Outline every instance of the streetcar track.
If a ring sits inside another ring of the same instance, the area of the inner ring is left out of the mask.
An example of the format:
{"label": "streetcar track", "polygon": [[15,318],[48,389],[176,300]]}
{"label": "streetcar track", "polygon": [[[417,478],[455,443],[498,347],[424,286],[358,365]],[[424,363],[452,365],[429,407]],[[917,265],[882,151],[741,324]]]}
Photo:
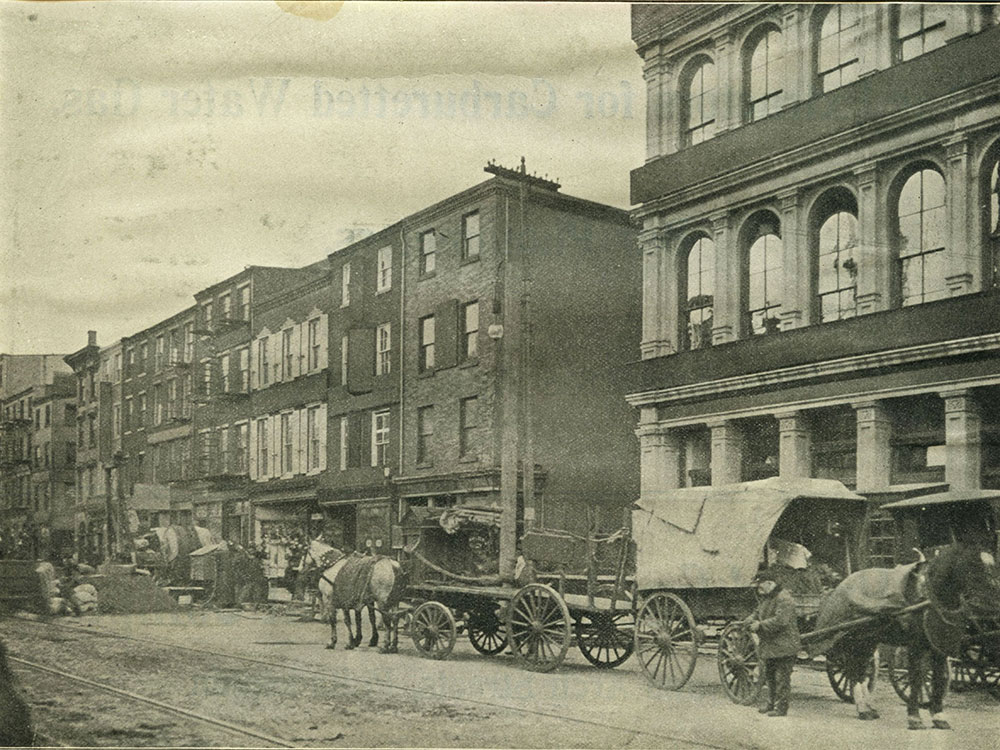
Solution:
{"label": "streetcar track", "polygon": [[10,661],[31,669],[52,674],[102,691],[155,707],[161,710],[187,718],[192,718],[243,735],[266,741],[276,746],[291,748],[298,746],[285,740],[248,728],[239,726],[223,720],[208,716],[129,691],[118,688],[41,664],[13,656],[8,656]]}
{"label": "streetcar track", "polygon": [[[684,736],[669,734],[650,729],[638,730],[632,727],[565,715],[553,712],[480,699],[457,696],[425,688],[405,687],[378,680],[341,674],[293,664],[275,662],[253,657],[223,652],[156,639],[131,636],[99,629],[87,630],[59,623],[23,618],[14,618],[24,622],[59,628],[86,635],[111,638],[161,646],[275,668],[288,670],[342,681],[383,688],[505,711],[511,711],[588,726],[621,731],[630,735],[639,734],[670,741],[682,742],[693,747],[709,748],[713,750],[732,750],[732,746],[714,744]],[[295,745],[283,745],[290,748]]]}

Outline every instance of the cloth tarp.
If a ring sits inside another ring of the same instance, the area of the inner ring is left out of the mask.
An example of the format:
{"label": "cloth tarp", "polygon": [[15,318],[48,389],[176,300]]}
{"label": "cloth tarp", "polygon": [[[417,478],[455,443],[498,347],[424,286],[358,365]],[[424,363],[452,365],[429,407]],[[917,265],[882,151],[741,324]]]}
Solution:
{"label": "cloth tarp", "polygon": [[[906,606],[907,587],[918,563],[892,568],[872,568],[858,571],[846,578],[821,601],[816,623],[816,630],[837,625],[867,616],[889,614]],[[826,652],[844,633],[832,633],[828,638],[809,642],[808,651],[814,655]]]}
{"label": "cloth tarp", "polygon": [[337,573],[333,583],[333,594],[330,600],[334,608],[341,609],[357,609],[364,605],[368,587],[374,565],[378,557],[355,554],[346,559],[342,567]]}
{"label": "cloth tarp", "polygon": [[716,487],[687,488],[644,494],[636,504],[632,518],[637,554],[637,582],[640,590],[667,588],[724,588],[749,586],[756,572],[762,549],[776,523],[787,506],[798,498],[828,499],[832,501],[864,502],[864,498],[852,492],[835,480],[813,479],[786,479],[774,477],[768,479]]}

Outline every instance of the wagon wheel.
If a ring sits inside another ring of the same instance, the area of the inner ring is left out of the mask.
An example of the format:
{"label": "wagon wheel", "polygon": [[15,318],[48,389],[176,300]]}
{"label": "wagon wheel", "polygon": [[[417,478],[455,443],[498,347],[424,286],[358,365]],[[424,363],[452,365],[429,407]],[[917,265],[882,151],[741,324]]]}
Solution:
{"label": "wagon wheel", "polygon": [[675,594],[667,592],[658,592],[646,599],[639,610],[635,628],[635,649],[646,677],[653,685],[661,689],[680,689],[687,681],[693,672],[697,656],[697,634],[693,615],[687,605]]}
{"label": "wagon wheel", "polygon": [[[838,697],[843,701],[849,703],[854,703],[853,691],[854,683],[845,673],[842,658],[835,650],[826,656],[826,672],[831,686]],[[876,652],[873,653],[866,666],[865,673],[868,691],[874,690],[877,676],[877,667]]]}
{"label": "wagon wheel", "polygon": [[507,631],[511,648],[516,658],[526,668],[533,671],[546,672],[555,669],[564,659],[571,641],[570,616],[564,601],[555,590],[545,584],[530,584],[517,591],[510,604],[508,612]]}
{"label": "wagon wheel", "polygon": [[951,662],[951,680],[949,686],[951,690],[958,692],[974,688],[979,683],[983,680],[986,666],[983,660],[981,644],[973,642],[964,646],[961,657]]}
{"label": "wagon wheel", "polygon": [[761,688],[760,660],[757,639],[744,627],[734,622],[725,627],[719,639],[717,659],[720,679],[727,696],[735,703],[743,705],[754,705],[760,696]]}
{"label": "wagon wheel", "polygon": [[[908,653],[906,647],[896,646],[889,652],[887,660],[890,681],[896,694],[908,705],[911,692],[908,673],[909,665]],[[921,671],[921,680],[919,700],[920,707],[927,708],[930,704],[929,698],[931,690],[933,672],[929,660],[925,655]]]}
{"label": "wagon wheel", "polygon": [[479,608],[468,613],[467,626],[468,637],[472,645],[478,652],[489,656],[499,654],[507,646],[507,632],[506,625],[494,609]]}
{"label": "wagon wheel", "polygon": [[441,603],[434,601],[426,601],[413,612],[410,624],[410,633],[416,648],[421,655],[427,658],[442,659],[448,656],[455,646],[457,635],[456,622],[450,610]]}
{"label": "wagon wheel", "polygon": [[609,611],[585,612],[579,615],[576,622],[577,645],[586,659],[596,667],[609,669],[620,665],[628,659],[634,650],[635,617],[630,609],[616,610]]}

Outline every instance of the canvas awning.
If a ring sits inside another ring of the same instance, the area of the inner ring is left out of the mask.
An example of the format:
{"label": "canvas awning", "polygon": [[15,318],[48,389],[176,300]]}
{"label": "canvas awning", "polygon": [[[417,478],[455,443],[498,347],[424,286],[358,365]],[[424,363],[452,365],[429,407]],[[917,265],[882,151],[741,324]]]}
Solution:
{"label": "canvas awning", "polygon": [[632,518],[637,554],[637,582],[640,590],[668,588],[728,588],[749,586],[756,572],[761,551],[782,513],[795,500],[807,498],[852,504],[867,502],[865,498],[852,492],[836,480],[814,479],[786,479],[775,477],[768,479],[716,487],[685,488],[644,495],[635,505]]}
{"label": "canvas awning", "polygon": [[942,505],[967,502],[990,501],[1000,504],[1000,491],[992,490],[953,490],[945,492],[914,497],[886,504],[880,507],[890,510],[908,508],[918,508],[931,505]]}

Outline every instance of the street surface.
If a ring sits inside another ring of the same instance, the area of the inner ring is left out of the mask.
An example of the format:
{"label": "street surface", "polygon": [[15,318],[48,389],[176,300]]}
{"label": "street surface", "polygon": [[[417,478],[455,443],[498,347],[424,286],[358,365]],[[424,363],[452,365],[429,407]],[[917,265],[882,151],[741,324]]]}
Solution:
{"label": "street surface", "polygon": [[[793,675],[793,698],[790,716],[772,719],[730,702],[720,687],[714,656],[702,654],[690,683],[678,692],[659,692],[647,684],[634,659],[609,672],[591,667],[575,649],[555,673],[537,674],[520,669],[510,656],[483,657],[461,636],[451,657],[438,662],[419,657],[407,637],[401,635],[399,655],[385,655],[366,647],[350,651],[324,649],[329,629],[321,623],[253,612],[189,611],[179,613],[63,618],[53,626],[17,619],[0,619],[0,627],[12,657],[41,663],[305,746],[348,747],[810,748],[963,748],[1000,748],[1000,703],[984,693],[949,694],[946,708],[955,730],[914,732],[905,729],[905,708],[886,682],[875,691],[883,719],[873,722],[858,722],[853,706],[838,701],[822,672],[799,667]],[[248,737],[241,743],[221,728],[154,718],[117,697],[95,701],[84,688],[14,664],[40,730],[59,741],[82,745],[152,746],[157,745],[264,746]],[[237,655],[258,661],[239,661],[218,654]],[[174,648],[170,644],[204,650],[196,652]],[[108,634],[124,635],[136,640],[109,638]]]}

